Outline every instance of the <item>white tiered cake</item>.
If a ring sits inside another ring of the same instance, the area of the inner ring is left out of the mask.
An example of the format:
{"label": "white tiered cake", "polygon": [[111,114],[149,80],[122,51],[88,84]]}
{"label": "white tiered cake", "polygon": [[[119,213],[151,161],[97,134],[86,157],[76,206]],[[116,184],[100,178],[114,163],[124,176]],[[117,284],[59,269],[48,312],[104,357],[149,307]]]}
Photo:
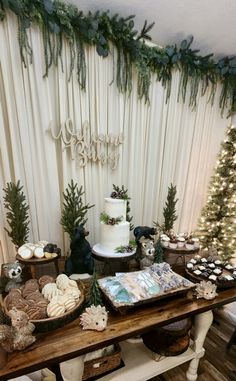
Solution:
{"label": "white tiered cake", "polygon": [[[93,246],[93,253],[99,258],[113,258],[117,259],[126,257],[130,258],[135,255],[136,248],[130,250],[130,223],[126,221],[127,207],[127,200],[120,198],[115,198],[110,197],[103,199],[105,200],[104,211],[101,215],[100,226],[100,242]],[[117,250],[119,247],[123,251]]]}
{"label": "white tiered cake", "polygon": [[100,225],[100,231],[101,237],[100,241],[101,247],[105,250],[113,252],[115,251],[117,247],[124,246],[129,246],[129,235],[130,223],[126,221],[126,217],[127,201],[122,199],[109,198],[105,198],[105,204],[104,213],[112,219],[116,220],[115,219],[120,217],[123,219],[119,222],[114,224],[107,224],[101,220]]}

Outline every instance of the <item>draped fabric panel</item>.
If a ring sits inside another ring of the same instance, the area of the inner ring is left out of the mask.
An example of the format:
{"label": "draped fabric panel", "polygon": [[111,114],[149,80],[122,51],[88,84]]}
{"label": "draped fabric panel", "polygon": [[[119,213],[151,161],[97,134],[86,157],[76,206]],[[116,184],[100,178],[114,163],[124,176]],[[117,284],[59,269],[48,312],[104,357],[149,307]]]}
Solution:
{"label": "draped fabric panel", "polygon": [[[99,241],[99,215],[103,211],[104,199],[111,193],[113,184],[126,187],[131,198],[131,213],[134,225],[152,225],[154,221],[162,222],[162,211],[167,195],[168,187],[172,181],[177,187],[177,209],[178,219],[175,225],[176,231],[190,231],[196,228],[197,221],[205,201],[207,188],[219,148],[229,121],[225,117],[221,117],[218,106],[219,88],[216,93],[216,101],[212,107],[207,101],[209,94],[199,98],[196,110],[191,111],[186,103],[178,102],[179,73],[174,73],[172,82],[171,97],[166,104],[166,91],[153,75],[150,90],[150,103],[146,103],[137,97],[137,82],[135,78],[131,95],[119,93],[115,83],[113,64],[113,55],[105,59],[98,56],[94,48],[90,47],[86,50],[87,76],[86,92],[80,89],[75,70],[70,79],[69,46],[63,48],[63,72],[61,65],[51,67],[48,77],[44,77],[45,73],[42,38],[39,30],[36,26],[28,33],[33,50],[33,63],[24,68],[21,62],[17,37],[17,24],[14,16],[9,14],[7,20],[0,23],[0,238],[2,247],[1,262],[5,262],[14,257],[14,248],[4,229],[7,225],[6,214],[3,204],[3,189],[7,182],[20,180],[30,207],[30,241],[35,242],[42,239],[57,243],[66,255],[68,249],[68,237],[63,232],[60,222],[63,198],[62,194],[72,178],[84,191],[84,202],[96,205],[89,211],[86,227],[90,232],[88,238],[91,245]],[[112,170],[109,165],[90,161],[82,168],[61,140],[54,140],[49,131],[50,125],[55,136],[69,118],[78,131],[86,122],[89,127],[89,134],[124,134],[124,142],[115,149],[120,155],[117,168]]]}

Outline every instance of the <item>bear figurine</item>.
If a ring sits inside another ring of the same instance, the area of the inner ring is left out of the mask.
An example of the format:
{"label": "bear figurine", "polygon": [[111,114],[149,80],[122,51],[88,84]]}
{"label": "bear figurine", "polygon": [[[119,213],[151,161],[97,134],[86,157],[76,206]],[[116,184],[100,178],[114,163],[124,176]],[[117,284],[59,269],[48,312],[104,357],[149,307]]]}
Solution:
{"label": "bear figurine", "polygon": [[139,242],[142,236],[143,237],[150,240],[153,238],[150,236],[154,235],[158,234],[157,233],[156,229],[151,227],[145,226],[136,226],[134,230],[134,235],[137,243],[139,243]]}
{"label": "bear figurine", "polygon": [[70,245],[71,253],[66,261],[65,266],[65,275],[69,276],[74,273],[80,274],[85,273],[92,275],[94,270],[94,261],[92,257],[92,253],[90,243],[84,238],[89,234],[81,224],[75,229],[73,238]]}

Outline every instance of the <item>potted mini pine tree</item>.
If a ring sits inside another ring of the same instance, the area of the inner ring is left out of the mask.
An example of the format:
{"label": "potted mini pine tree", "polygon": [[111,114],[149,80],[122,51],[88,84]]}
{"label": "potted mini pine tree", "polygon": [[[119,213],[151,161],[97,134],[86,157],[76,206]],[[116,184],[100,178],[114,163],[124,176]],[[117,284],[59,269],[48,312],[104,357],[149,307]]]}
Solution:
{"label": "potted mini pine tree", "polygon": [[[87,220],[86,216],[89,209],[95,205],[84,204],[82,197],[85,193],[81,187],[77,186],[79,185],[72,180],[71,181],[63,194],[63,207],[62,214],[60,222],[63,228],[64,232],[68,233],[70,240],[71,255],[75,251],[78,252],[79,248],[76,243],[77,241],[76,236],[78,232],[78,228],[84,230],[84,236],[89,234],[83,228]],[[73,260],[74,256],[70,255],[67,257],[65,265],[65,273],[68,275],[72,274],[74,270],[78,271]],[[89,273],[91,273],[93,265],[93,262],[91,258],[91,249],[89,244],[85,239],[84,241],[86,248],[86,252],[84,258],[87,263],[86,268],[89,267]]]}
{"label": "potted mini pine tree", "polygon": [[7,233],[15,247],[18,248],[26,242],[28,238],[29,232],[29,207],[26,201],[26,198],[19,180],[18,180],[16,184],[12,182],[7,183],[6,188],[3,189],[4,193],[4,206],[7,211],[6,216],[9,227],[5,228]]}

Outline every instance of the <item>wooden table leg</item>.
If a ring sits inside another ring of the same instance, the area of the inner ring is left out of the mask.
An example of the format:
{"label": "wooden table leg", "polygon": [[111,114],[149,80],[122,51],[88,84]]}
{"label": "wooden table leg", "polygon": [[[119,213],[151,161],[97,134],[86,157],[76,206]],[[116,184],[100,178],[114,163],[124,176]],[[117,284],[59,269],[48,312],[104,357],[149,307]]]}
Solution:
{"label": "wooden table leg", "polygon": [[30,270],[32,278],[35,279],[36,279],[36,269],[35,265],[31,264],[30,266]]}
{"label": "wooden table leg", "polygon": [[186,375],[188,381],[196,381],[198,376],[197,374],[199,362],[200,358],[204,355],[204,352],[202,352],[204,342],[208,331],[212,323],[213,319],[213,314],[211,310],[206,312],[196,315],[194,321],[194,338],[193,349],[196,355],[196,357],[191,360]]}
{"label": "wooden table leg", "polygon": [[61,375],[64,381],[82,381],[83,374],[84,368],[84,360],[85,356],[83,355],[73,359],[60,363],[60,369]]}
{"label": "wooden table leg", "polygon": [[54,262],[56,273],[58,276],[59,274],[59,269],[58,262],[58,258],[56,258]]}

